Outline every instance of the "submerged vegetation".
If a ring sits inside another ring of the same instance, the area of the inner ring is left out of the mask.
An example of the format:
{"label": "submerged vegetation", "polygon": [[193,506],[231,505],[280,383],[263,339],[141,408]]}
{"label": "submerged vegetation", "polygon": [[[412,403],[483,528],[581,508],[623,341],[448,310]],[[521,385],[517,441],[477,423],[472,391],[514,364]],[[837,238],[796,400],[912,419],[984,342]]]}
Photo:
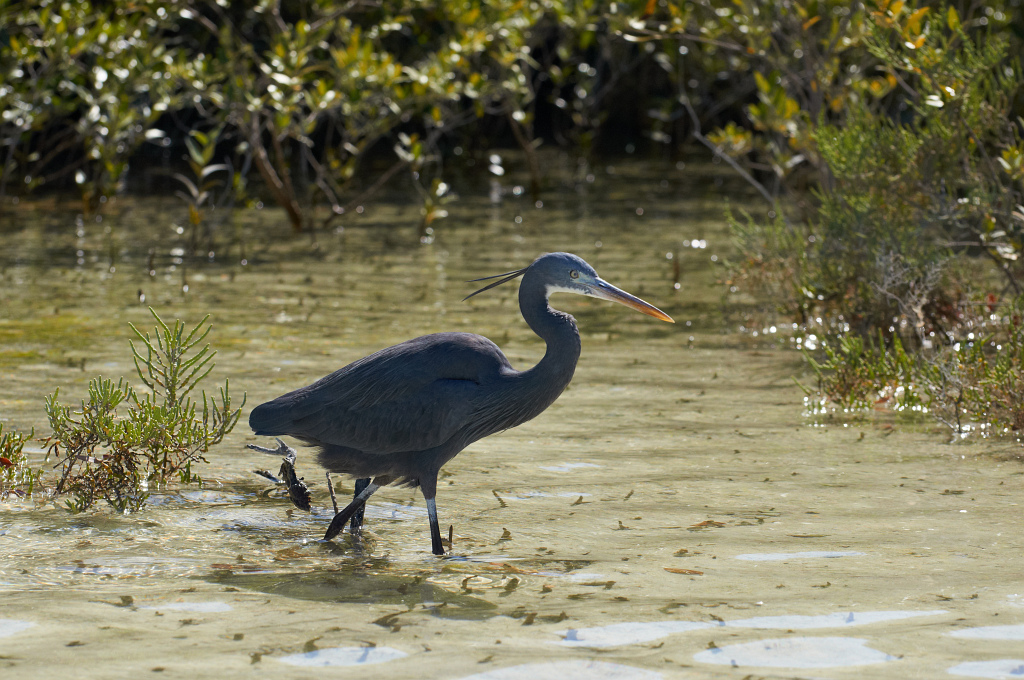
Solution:
{"label": "submerged vegetation", "polygon": [[[763,212],[729,217],[737,248],[725,278],[731,291],[748,295],[744,327],[794,326],[818,379],[809,400],[830,413],[887,406],[935,415],[958,432],[1021,433],[1019,381],[1024,254],[1024,1],[994,0],[985,3],[809,0],[647,0],[345,3],[311,0],[229,3],[218,0],[148,0],[120,3],[37,1],[0,6],[0,210],[15,196],[53,188],[77,190],[85,212],[99,211],[128,188],[129,168],[159,168],[187,207],[190,254],[212,252],[213,211],[264,199],[280,205],[293,232],[314,231],[343,220],[395,177],[404,176],[422,204],[424,244],[452,197],[445,176],[454,167],[486,166],[492,147],[520,148],[535,196],[545,189],[537,147],[557,145],[579,155],[582,163],[621,149],[679,159],[699,151],[729,166],[765,200]],[[129,386],[99,380],[91,386],[89,406],[106,419],[122,403],[143,423],[143,402]],[[160,483],[162,476],[125,464],[118,474]]]}

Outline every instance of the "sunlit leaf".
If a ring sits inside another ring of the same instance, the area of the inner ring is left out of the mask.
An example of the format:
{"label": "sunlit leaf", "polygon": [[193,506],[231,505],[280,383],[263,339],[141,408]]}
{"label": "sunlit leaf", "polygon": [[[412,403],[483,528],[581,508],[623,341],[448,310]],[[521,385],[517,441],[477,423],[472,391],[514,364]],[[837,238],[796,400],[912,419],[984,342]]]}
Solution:
{"label": "sunlit leaf", "polygon": [[204,179],[212,173],[222,171],[226,171],[230,169],[228,165],[224,164],[215,164],[204,167],[199,176]]}
{"label": "sunlit leaf", "polygon": [[185,138],[185,142],[188,153],[192,161],[199,165],[203,165],[203,156],[202,151],[198,145],[190,138]]}
{"label": "sunlit leaf", "polygon": [[759,72],[755,70],[754,75],[755,83],[759,91],[763,93],[768,93],[771,89],[771,85],[763,75]]}
{"label": "sunlit leaf", "polygon": [[781,113],[783,118],[787,119],[791,118],[799,112],[800,108],[798,103],[793,99],[787,98],[784,103]]}
{"label": "sunlit leaf", "polygon": [[950,5],[947,14],[947,24],[950,29],[954,31],[959,30],[961,26],[960,16],[954,6]]}
{"label": "sunlit leaf", "polygon": [[911,13],[907,20],[907,32],[912,35],[920,34],[921,30],[921,21],[931,8],[927,7],[922,7]]}

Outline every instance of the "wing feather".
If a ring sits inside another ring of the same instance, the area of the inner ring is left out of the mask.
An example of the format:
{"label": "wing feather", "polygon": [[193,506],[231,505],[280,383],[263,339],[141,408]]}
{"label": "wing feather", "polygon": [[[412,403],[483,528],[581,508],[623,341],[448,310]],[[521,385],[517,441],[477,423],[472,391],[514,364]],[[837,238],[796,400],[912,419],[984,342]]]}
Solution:
{"label": "wing feather", "polygon": [[485,387],[511,366],[496,345],[480,336],[461,333],[444,333],[421,337],[383,350],[352,363],[312,384],[259,406],[250,414],[250,426],[259,434],[293,436],[313,444],[331,444],[374,454],[385,454],[429,449],[446,442],[468,423],[476,402],[486,393]]}

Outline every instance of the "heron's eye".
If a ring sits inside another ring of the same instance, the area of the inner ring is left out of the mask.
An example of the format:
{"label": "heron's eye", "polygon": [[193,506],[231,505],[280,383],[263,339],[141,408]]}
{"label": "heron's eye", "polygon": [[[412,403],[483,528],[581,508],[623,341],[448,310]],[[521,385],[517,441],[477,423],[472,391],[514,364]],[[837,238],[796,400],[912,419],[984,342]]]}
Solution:
{"label": "heron's eye", "polygon": [[576,270],[570,270],[569,274],[570,278],[575,279],[579,278],[579,272]]}

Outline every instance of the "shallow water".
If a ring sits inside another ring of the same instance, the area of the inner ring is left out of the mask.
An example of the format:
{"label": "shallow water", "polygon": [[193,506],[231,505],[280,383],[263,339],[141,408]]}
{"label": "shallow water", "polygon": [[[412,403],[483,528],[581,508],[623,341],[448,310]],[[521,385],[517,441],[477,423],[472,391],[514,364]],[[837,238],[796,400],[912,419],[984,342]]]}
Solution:
{"label": "shallow water", "polygon": [[[252,469],[277,467],[276,459],[243,449],[255,440],[242,425],[209,455],[205,488],[169,489],[136,516],[120,517],[102,509],[74,517],[59,507],[14,500],[0,507],[0,666],[13,678],[51,677],[58,665],[96,679],[159,670],[174,676],[235,677],[262,671],[277,677],[601,678],[798,677],[859,678],[1010,677],[1024,664],[1019,632],[1024,621],[1024,528],[1021,511],[1024,471],[1010,444],[986,442],[952,445],[931,425],[894,428],[874,419],[824,426],[805,419],[792,375],[807,380],[798,354],[735,333],[734,301],[723,302],[719,260],[730,252],[721,217],[725,196],[742,203],[745,189],[728,179],[715,185],[716,167],[679,171],[670,166],[622,164],[595,170],[595,181],[565,182],[545,193],[543,208],[513,193],[516,175],[460,186],[461,199],[422,243],[417,206],[386,201],[312,241],[287,234],[280,214],[272,210],[236,212],[218,226],[213,258],[199,263],[182,256],[184,211],[175,199],[119,200],[102,220],[76,220],[72,205],[47,200],[19,206],[0,227],[0,418],[6,427],[47,432],[42,397],[58,387],[67,401],[80,399],[90,376],[130,376],[127,321],[148,329],[147,305],[192,323],[211,312],[217,370],[252,405],[307,383],[373,350],[427,332],[468,329],[495,339],[518,368],[533,364],[544,350],[517,313],[514,285],[460,303],[476,278],[524,266],[542,251],[571,250],[591,262],[606,279],[649,300],[677,318],[674,326],[595,300],[564,296],[553,299],[579,321],[585,348],[572,386],[543,416],[519,428],[476,443],[444,468],[437,499],[443,528],[454,524],[454,551],[447,558],[432,557],[425,513],[418,491],[385,488],[371,499],[365,540],[319,541],[331,516],[323,474],[301,448],[297,467],[313,490],[314,513],[302,513]],[[680,263],[681,289],[673,289],[673,262]],[[570,175],[554,161],[551,176]]]}

